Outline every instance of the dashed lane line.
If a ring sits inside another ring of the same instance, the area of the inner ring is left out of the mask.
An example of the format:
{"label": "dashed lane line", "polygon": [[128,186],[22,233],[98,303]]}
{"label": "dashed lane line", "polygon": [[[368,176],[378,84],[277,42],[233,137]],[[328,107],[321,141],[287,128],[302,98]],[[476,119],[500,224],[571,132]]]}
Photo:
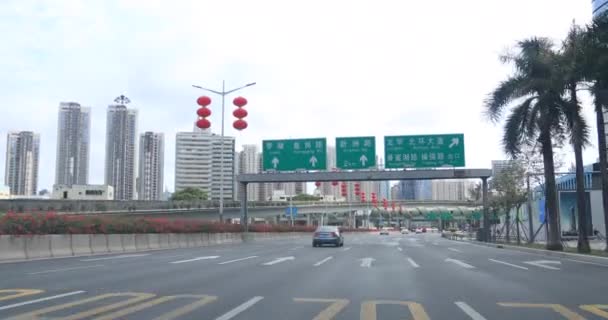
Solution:
{"label": "dashed lane line", "polygon": [[454,303],[466,314],[473,320],[485,320],[487,319],[480,314],[474,309],[466,303],[461,301],[458,301]]}
{"label": "dashed lane line", "polygon": [[419,268],[420,267],[413,259],[408,257],[407,259],[411,266],[415,268]]}
{"label": "dashed lane line", "polygon": [[68,268],[56,269],[41,271],[37,272],[27,273],[29,275],[35,275],[40,274],[53,273],[60,272],[77,270],[93,268],[104,267],[104,265],[91,265],[87,266],[74,267]]}
{"label": "dashed lane line", "polygon": [[458,249],[449,247],[448,250],[455,252],[462,253],[462,251]]}
{"label": "dashed lane line", "polygon": [[216,320],[229,320],[246,310],[264,298],[260,296],[257,296],[253,298],[240,305],[221,316],[215,319]]}
{"label": "dashed lane line", "polygon": [[218,256],[202,256],[204,257],[199,257],[191,259],[175,261],[169,263],[175,264],[178,264],[203,260],[216,259],[220,257]]}
{"label": "dashed lane line", "polygon": [[47,297],[33,300],[26,301],[0,307],[0,311],[14,308],[26,305],[47,301],[61,298],[74,295],[79,294],[85,293],[85,291],[75,291],[62,294]]}
{"label": "dashed lane line", "polygon": [[332,257],[334,256],[330,256],[314,264],[313,266],[319,266],[324,263],[334,258]]}
{"label": "dashed lane line", "polygon": [[487,259],[493,262],[509,266],[516,268],[517,268],[525,270],[530,270],[526,267],[525,267],[514,264],[509,263],[504,261],[492,259]]}
{"label": "dashed lane line", "polygon": [[247,257],[231,260],[218,263],[220,265],[228,264],[230,263],[242,261],[251,259],[258,258],[258,256],[250,256],[248,257]]}

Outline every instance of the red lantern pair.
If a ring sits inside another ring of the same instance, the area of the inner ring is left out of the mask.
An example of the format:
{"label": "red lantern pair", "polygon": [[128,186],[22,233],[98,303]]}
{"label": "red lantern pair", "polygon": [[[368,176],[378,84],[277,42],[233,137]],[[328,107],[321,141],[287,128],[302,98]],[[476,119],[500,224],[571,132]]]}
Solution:
{"label": "red lantern pair", "polygon": [[242,130],[246,128],[247,128],[248,124],[245,120],[243,120],[248,114],[248,113],[243,107],[247,104],[247,100],[243,97],[237,97],[233,100],[233,104],[238,108],[233,111],[233,115],[238,119],[233,122],[233,127],[238,130]]}
{"label": "red lantern pair", "polygon": [[318,189],[321,185],[321,182],[320,181],[316,181],[318,182],[315,182],[315,185]]}
{"label": "red lantern pair", "polygon": [[202,96],[197,99],[197,104],[201,106],[202,107],[197,110],[198,119],[196,123],[197,127],[201,129],[208,129],[211,125],[210,121],[205,118],[209,117],[211,115],[211,111],[207,106],[211,104],[211,99],[207,96]]}

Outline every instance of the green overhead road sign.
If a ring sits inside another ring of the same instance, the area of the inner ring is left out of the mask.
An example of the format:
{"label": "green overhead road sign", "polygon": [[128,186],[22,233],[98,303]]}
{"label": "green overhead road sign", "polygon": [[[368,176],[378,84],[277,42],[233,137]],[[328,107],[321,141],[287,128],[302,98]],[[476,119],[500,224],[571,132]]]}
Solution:
{"label": "green overhead road sign", "polygon": [[364,169],[376,166],[375,137],[338,137],[336,140],[336,163],[338,168],[343,169]]}
{"label": "green overhead road sign", "polygon": [[388,136],[384,136],[385,162],[385,168],[389,169],[400,168],[458,167],[465,167],[464,140],[464,134],[439,134],[437,135]]}
{"label": "green overhead road sign", "polygon": [[316,138],[314,139],[271,140],[263,140],[263,170],[287,171],[304,170],[326,170],[326,138]]}

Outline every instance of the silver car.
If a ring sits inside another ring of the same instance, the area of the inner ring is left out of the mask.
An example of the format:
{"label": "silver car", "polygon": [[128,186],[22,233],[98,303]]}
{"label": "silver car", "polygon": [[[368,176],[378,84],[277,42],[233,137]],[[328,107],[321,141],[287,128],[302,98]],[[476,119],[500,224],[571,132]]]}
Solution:
{"label": "silver car", "polygon": [[341,230],[336,226],[319,226],[316,230],[313,236],[313,244],[312,242],[313,247],[321,246],[325,244],[330,244],[335,246],[340,247],[344,245],[344,240]]}

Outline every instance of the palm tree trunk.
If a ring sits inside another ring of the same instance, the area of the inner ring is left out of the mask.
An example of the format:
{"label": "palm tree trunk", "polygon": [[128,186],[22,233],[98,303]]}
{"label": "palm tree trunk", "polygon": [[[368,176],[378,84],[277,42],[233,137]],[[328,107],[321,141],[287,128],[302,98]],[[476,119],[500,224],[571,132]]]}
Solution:
{"label": "palm tree trunk", "polygon": [[561,242],[561,237],[559,227],[559,218],[557,204],[556,184],[555,175],[555,170],[553,156],[553,149],[551,136],[549,130],[544,129],[539,138],[542,149],[544,167],[545,189],[546,206],[548,218],[548,231],[546,248],[549,250],[563,250],[563,246]]}
{"label": "palm tree trunk", "polygon": [[606,246],[605,250],[608,252],[608,166],[606,136],[604,125],[604,115],[601,100],[596,95],[595,100],[596,121],[597,127],[599,156],[602,190],[602,195],[604,215],[605,224]]}
{"label": "palm tree trunk", "polygon": [[[574,120],[573,125],[572,132],[573,138],[572,140],[575,157],[576,175],[576,192],[578,216],[578,238],[577,251],[581,253],[590,253],[590,248],[587,232],[587,213],[585,191],[585,184],[584,167],[582,151],[582,144],[583,140],[582,133],[579,121]],[[579,108],[576,87],[576,82],[570,86],[570,102],[572,103],[573,113],[579,113]],[[573,119],[577,119],[576,115]]]}
{"label": "palm tree trunk", "polygon": [[510,243],[510,224],[511,222],[510,211],[507,207],[505,219],[506,227],[506,242],[509,243]]}

